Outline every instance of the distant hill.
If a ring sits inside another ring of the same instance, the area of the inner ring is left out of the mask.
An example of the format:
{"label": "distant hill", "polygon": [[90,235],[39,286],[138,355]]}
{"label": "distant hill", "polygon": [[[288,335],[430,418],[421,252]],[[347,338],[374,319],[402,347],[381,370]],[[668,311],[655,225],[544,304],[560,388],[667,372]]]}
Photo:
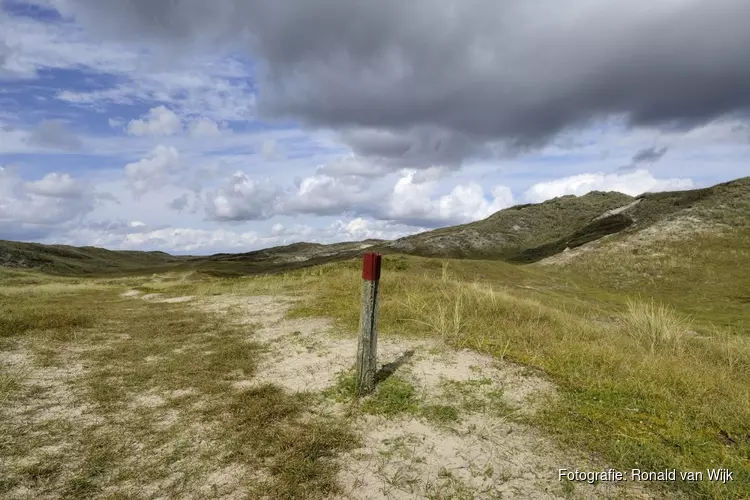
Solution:
{"label": "distant hill", "polygon": [[502,210],[483,220],[463,225],[449,227],[405,237],[382,245],[381,250],[432,257],[442,257],[499,259],[517,262],[534,262],[616,233],[630,234],[639,232],[660,223],[684,221],[681,227],[693,225],[718,225],[726,227],[738,227],[750,224],[750,176],[704,189],[670,192],[648,193],[635,197],[616,192],[592,192],[582,196],[564,196],[536,204],[521,205]]}
{"label": "distant hill", "polygon": [[614,192],[593,192],[580,197],[569,195],[537,204],[520,205],[499,211],[485,219],[472,223],[439,229],[402,238],[387,244],[387,248],[400,252],[431,257],[484,258],[495,258],[510,259],[527,249],[546,244],[564,237],[583,227],[601,214],[632,202],[631,196]]}
{"label": "distant hill", "polygon": [[312,266],[329,262],[344,260],[359,256],[364,252],[387,243],[382,240],[366,240],[357,242],[347,242],[331,244],[324,244],[304,242],[264,249],[246,253],[232,254],[217,254],[206,257],[196,257],[191,260],[190,265],[206,273],[219,276],[244,275],[248,274],[271,273],[286,270]]}
{"label": "distant hill", "polygon": [[186,261],[188,257],[179,257],[158,251],[145,252],[141,251],[114,251],[90,246],[78,247],[63,245],[48,245],[0,240],[0,266],[15,268],[32,268],[55,274],[94,274],[98,273],[138,271],[148,269],[166,269]]}
{"label": "distant hill", "polygon": [[302,267],[359,256],[365,249],[387,253],[400,253],[431,257],[495,259],[531,264],[611,235],[641,235],[647,237],[655,231],[663,233],[678,230],[683,233],[708,227],[735,228],[750,228],[750,176],[708,188],[684,191],[649,193],[634,197],[617,192],[592,192],[582,196],[567,195],[537,204],[518,205],[498,212],[478,222],[438,229],[390,241],[372,240],[332,244],[298,243],[239,254],[220,254],[204,257],[174,256],[161,252],[113,251],[99,248],[12,242],[0,240],[0,267],[33,268],[56,274],[85,274],[153,272],[175,269],[198,269],[212,274],[229,275],[255,274]]}
{"label": "distant hill", "polygon": [[0,240],[0,266],[10,268],[35,269],[52,274],[75,275],[130,274],[176,270],[200,270],[210,274],[227,275],[257,274],[307,266],[356,256],[366,248],[385,243],[381,240],[368,240],[360,242],[349,242],[326,245],[314,243],[300,243],[237,254],[217,254],[203,257],[189,256],[175,256],[159,251],[115,251],[94,247],[78,247],[63,245],[48,245]]}

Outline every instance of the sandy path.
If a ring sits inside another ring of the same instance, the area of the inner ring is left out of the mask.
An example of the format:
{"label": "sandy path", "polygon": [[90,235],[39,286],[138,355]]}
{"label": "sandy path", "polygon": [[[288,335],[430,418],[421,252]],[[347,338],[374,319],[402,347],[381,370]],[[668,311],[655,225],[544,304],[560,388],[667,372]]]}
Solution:
{"label": "sandy path", "polygon": [[[557,481],[560,468],[600,471],[609,468],[608,464],[594,462],[583,454],[562,449],[534,428],[519,422],[515,416],[532,413],[548,398],[555,398],[555,386],[543,377],[524,367],[465,350],[451,350],[433,340],[410,340],[387,337],[379,339],[378,353],[380,365],[400,360],[395,374],[415,386],[420,404],[453,403],[467,397],[480,402],[500,394],[508,411],[503,413],[461,410],[459,422],[447,425],[430,423],[424,419],[356,414],[351,423],[362,434],[364,446],[339,458],[341,469],[339,478],[345,492],[344,499],[488,498],[650,498],[650,494],[633,483],[602,483],[595,485]],[[352,367],[356,351],[356,335],[333,334],[331,322],[325,319],[285,319],[285,314],[294,302],[290,298],[263,296],[247,297],[223,296],[213,298],[204,306],[214,312],[233,311],[235,320],[260,326],[250,339],[263,343],[268,353],[253,379],[235,382],[234,389],[239,390],[269,382],[291,391],[320,391],[335,385],[339,374]],[[342,405],[325,398],[317,412],[342,414]]]}

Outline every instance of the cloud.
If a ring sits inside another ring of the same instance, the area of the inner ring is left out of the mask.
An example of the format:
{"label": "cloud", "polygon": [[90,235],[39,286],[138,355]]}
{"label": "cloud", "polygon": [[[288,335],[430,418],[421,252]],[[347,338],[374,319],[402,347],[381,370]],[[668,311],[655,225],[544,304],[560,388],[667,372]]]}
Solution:
{"label": "cloud", "polygon": [[347,222],[339,220],[330,225],[328,232],[332,234],[329,241],[359,241],[369,239],[376,239],[393,240],[407,235],[414,234],[428,230],[428,228],[410,226],[403,224],[387,221],[367,219],[359,217]]}
{"label": "cloud", "polygon": [[267,219],[276,214],[278,210],[277,206],[279,199],[280,191],[268,181],[260,182],[250,179],[244,172],[236,172],[224,186],[217,190],[207,193],[207,202],[206,211],[210,219],[222,221],[239,221]]}
{"label": "cloud", "polygon": [[529,203],[539,203],[549,199],[566,195],[575,195],[580,196],[592,191],[615,191],[634,196],[647,192],[658,191],[685,190],[695,188],[691,179],[685,178],[657,179],[648,170],[640,169],[630,173],[615,174],[593,173],[577,175],[554,180],[537,183],[532,186],[525,192],[524,197]]}
{"label": "cloud", "polygon": [[24,239],[31,235],[36,237],[52,232],[62,231],[79,221],[94,209],[99,200],[96,192],[83,182],[75,180],[67,174],[51,173],[36,181],[24,182],[18,174],[17,169],[8,167],[0,167],[0,239],[13,237]]}
{"label": "cloud", "polygon": [[80,239],[90,240],[95,239],[102,245],[112,248],[132,250],[153,250],[157,249],[175,253],[193,253],[206,254],[229,250],[237,252],[251,250],[267,244],[268,240],[260,236],[257,232],[251,231],[241,233],[223,229],[170,228],[166,228],[138,231],[139,228],[120,234],[114,234],[106,232],[77,231],[71,234],[71,240],[76,241]]}
{"label": "cloud", "polygon": [[149,156],[136,162],[128,164],[124,167],[124,174],[136,194],[141,194],[147,191],[160,188],[168,183],[171,175],[179,172],[181,167],[179,154],[176,148],[159,145],[151,152]]}
{"label": "cloud", "polygon": [[484,189],[476,181],[455,186],[450,193],[434,198],[434,192],[438,186],[436,181],[418,182],[415,178],[417,171],[408,171],[397,181],[387,205],[380,209],[379,218],[395,221],[401,221],[411,225],[433,227],[437,225],[460,224],[482,219],[499,210],[513,205],[513,196],[509,187],[497,185],[492,191],[490,201],[485,195]]}
{"label": "cloud", "polygon": [[265,161],[276,161],[284,159],[284,154],[280,149],[278,144],[276,140],[272,139],[264,139],[261,144],[261,155]]}
{"label": "cloud", "polygon": [[632,161],[633,165],[644,163],[654,163],[660,160],[667,152],[669,148],[665,146],[661,147],[653,147],[645,148],[637,152],[633,157]]}
{"label": "cloud", "polygon": [[343,157],[316,170],[314,175],[296,180],[292,187],[283,189],[267,180],[262,183],[251,179],[246,173],[238,172],[218,191],[208,193],[207,215],[210,219],[228,221],[262,220],[277,216],[295,216],[299,215],[365,217],[390,223],[401,223],[409,226],[422,227],[469,222],[480,219],[513,204],[513,195],[508,187],[500,185],[495,187],[488,196],[476,181],[457,185],[447,194],[436,195],[447,172],[439,168],[402,171],[394,182],[384,178],[372,178],[370,169],[354,157]]}
{"label": "cloud", "polygon": [[436,166],[458,166],[467,158],[488,156],[492,151],[479,140],[468,135],[434,126],[430,127],[421,126],[404,130],[368,129],[361,128],[348,130],[341,133],[340,137],[356,154],[367,157],[372,162],[377,160],[394,168],[418,168]]}
{"label": "cloud", "polygon": [[189,203],[189,194],[184,194],[179,197],[174,199],[168,203],[168,207],[172,209],[180,212],[186,209]]}
{"label": "cloud", "polygon": [[190,132],[191,136],[199,138],[210,137],[215,137],[221,134],[218,124],[212,120],[202,117],[190,123]]}
{"label": "cloud", "polygon": [[25,183],[25,192],[41,196],[74,199],[81,197],[87,189],[86,185],[73,179],[69,174],[50,173],[45,175],[41,180]]}
{"label": "cloud", "polygon": [[382,184],[374,184],[367,177],[354,174],[352,170],[345,168],[338,169],[334,166],[335,175],[331,175],[330,169],[319,168],[314,175],[300,180],[295,188],[288,191],[280,208],[281,213],[288,214],[313,214],[318,216],[364,213],[369,210],[387,195],[387,191]]}
{"label": "cloud", "polygon": [[327,164],[320,166],[315,170],[317,174],[334,178],[353,176],[365,178],[376,178],[381,177],[390,170],[384,166],[355,155],[349,155],[337,158]]}
{"label": "cloud", "polygon": [[4,41],[0,39],[0,78],[8,78],[16,76],[16,72],[13,66],[13,62],[12,58],[13,54],[9,45]]}
{"label": "cloud", "polygon": [[625,173],[631,173],[636,171],[641,164],[645,163],[652,164],[658,162],[667,152],[669,148],[667,146],[659,147],[652,146],[640,150],[633,156],[630,164],[618,168],[616,172]]}
{"label": "cloud", "polygon": [[129,134],[137,136],[169,136],[177,134],[182,131],[182,126],[180,118],[172,111],[164,106],[159,106],[149,110],[148,114],[142,119],[133,120],[128,123],[127,130]]}
{"label": "cloud", "polygon": [[40,123],[38,127],[32,130],[28,137],[29,145],[45,148],[71,151],[80,149],[82,145],[80,139],[72,132],[68,129],[63,121],[59,120],[45,120]]}
{"label": "cloud", "polygon": [[108,124],[111,128],[115,129],[119,129],[123,127],[125,122],[121,119],[117,118],[109,118],[108,120]]}
{"label": "cloud", "polygon": [[[562,130],[608,116],[622,116],[633,126],[693,127],[730,114],[747,113],[750,106],[750,61],[745,54],[750,42],[750,4],[744,0],[678,1],[625,0],[606,2],[575,0],[539,3],[516,0],[427,0],[370,2],[366,0],[291,0],[281,4],[250,0],[229,0],[210,5],[198,0],[175,2],[147,0],[68,0],[58,4],[65,14],[75,17],[99,37],[117,39],[186,55],[246,49],[257,61],[259,85],[257,108],[266,117],[290,118],[309,125],[352,131],[349,140],[356,153],[428,165],[455,163],[478,153],[496,141],[515,147],[543,144]],[[382,138],[365,137],[375,130]]]}

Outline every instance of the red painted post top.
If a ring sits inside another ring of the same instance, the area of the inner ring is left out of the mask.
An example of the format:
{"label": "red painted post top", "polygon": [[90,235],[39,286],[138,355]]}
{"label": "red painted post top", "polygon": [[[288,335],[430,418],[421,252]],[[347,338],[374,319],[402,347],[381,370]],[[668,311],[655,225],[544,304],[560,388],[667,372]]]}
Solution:
{"label": "red painted post top", "polygon": [[381,255],[373,252],[363,254],[363,268],[362,275],[363,279],[370,281],[380,280],[381,270]]}

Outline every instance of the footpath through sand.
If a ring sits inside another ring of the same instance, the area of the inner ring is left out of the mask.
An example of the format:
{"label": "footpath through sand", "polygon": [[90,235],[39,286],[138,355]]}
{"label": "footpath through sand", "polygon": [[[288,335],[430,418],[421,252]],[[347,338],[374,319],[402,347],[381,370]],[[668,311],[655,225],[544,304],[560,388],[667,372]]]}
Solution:
{"label": "footpath through sand", "polygon": [[[414,340],[381,335],[378,346],[379,365],[414,388],[414,398],[419,405],[455,409],[457,413],[446,423],[407,414],[385,415],[346,412],[352,407],[332,397],[320,397],[320,407],[310,410],[318,414],[351,415],[351,423],[362,437],[363,447],[339,457],[340,467],[339,480],[346,494],[341,498],[362,499],[465,498],[487,499],[498,498],[552,499],[561,498],[652,498],[651,493],[632,483],[601,483],[597,485],[559,481],[558,471],[562,468],[595,471],[607,470],[608,464],[596,463],[584,454],[563,449],[521,420],[555,397],[555,386],[542,376],[522,366],[464,350],[453,350],[434,340]],[[276,384],[291,392],[306,391],[327,394],[353,366],[357,344],[356,333],[336,333],[330,321],[322,318],[286,319],[286,313],[294,304],[293,298],[266,296],[216,296],[202,303],[202,307],[217,314],[226,313],[227,320],[255,325],[255,332],[247,339],[263,343],[266,354],[253,379],[233,382],[233,390],[240,391],[267,383]]]}

